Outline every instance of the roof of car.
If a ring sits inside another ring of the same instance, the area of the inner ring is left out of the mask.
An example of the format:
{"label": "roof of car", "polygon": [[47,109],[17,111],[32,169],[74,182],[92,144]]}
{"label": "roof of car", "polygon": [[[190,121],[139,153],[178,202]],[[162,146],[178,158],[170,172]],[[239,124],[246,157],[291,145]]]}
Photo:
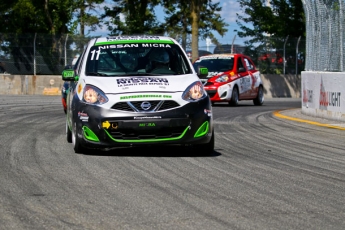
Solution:
{"label": "roof of car", "polygon": [[94,41],[95,45],[113,44],[122,43],[144,43],[142,42],[149,43],[165,43],[176,44],[177,42],[173,39],[169,37],[164,36],[146,35],[136,35],[134,36],[112,36],[95,38]]}
{"label": "roof of car", "polygon": [[199,57],[199,59],[211,59],[218,58],[227,57],[225,58],[234,57],[235,55],[239,55],[237,54],[233,54],[227,53],[229,54],[211,54]]}

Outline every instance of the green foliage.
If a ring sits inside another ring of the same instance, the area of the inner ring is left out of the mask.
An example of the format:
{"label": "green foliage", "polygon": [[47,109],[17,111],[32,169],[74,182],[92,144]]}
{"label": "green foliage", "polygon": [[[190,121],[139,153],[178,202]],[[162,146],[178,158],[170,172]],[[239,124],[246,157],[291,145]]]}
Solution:
{"label": "green foliage", "polygon": [[[250,39],[244,43],[248,46],[252,44],[257,44],[255,48],[251,46],[251,51],[256,54],[258,60],[265,55],[275,53],[281,57],[285,46],[285,54],[286,60],[290,60],[287,57],[296,56],[296,40],[300,37],[305,38],[306,30],[304,10],[302,1],[298,0],[271,0],[269,7],[266,0],[239,0],[240,6],[245,14],[241,15],[237,14],[238,18],[237,23],[240,28],[237,32],[239,37],[246,37]],[[281,64],[272,62],[258,61],[257,65],[262,73],[271,73],[273,74],[282,73],[284,68]],[[299,51],[305,50],[305,46],[303,44]]]}
{"label": "green foliage", "polygon": [[[166,14],[164,26],[165,26],[167,34],[179,40],[185,50],[189,46],[191,42],[186,41],[192,33],[192,26],[193,22],[192,11],[192,2],[190,1],[174,0],[176,1],[167,0],[163,0],[163,6]],[[214,31],[223,36],[227,31],[226,27],[228,26],[221,17],[219,13],[222,9],[219,2],[214,4],[212,0],[205,0],[201,1],[195,1],[198,8],[197,11],[198,23],[197,23],[198,37],[203,39],[210,38],[214,44],[218,44],[218,42],[214,35]],[[196,49],[193,53],[197,53]]]}
{"label": "green foliage", "polygon": [[[101,22],[100,18],[101,16],[97,9],[97,7],[98,9],[100,4],[104,2],[104,0],[74,0],[73,5],[74,13],[76,17],[71,21],[70,26],[70,30],[74,32],[75,34],[78,33],[81,35],[85,35],[85,28],[86,26],[90,27],[90,31],[94,31],[98,28],[96,27],[101,27]],[[77,31],[77,27],[79,24],[79,32]]]}
{"label": "green foliage", "polygon": [[237,22],[240,27],[240,31],[237,32],[240,37],[252,37],[259,42],[266,35],[284,38],[288,36],[293,37],[305,36],[306,31],[305,26],[305,19],[302,1],[298,0],[270,0],[270,6],[266,6],[267,0],[239,0],[240,5],[245,15],[241,15],[237,14],[238,18]]}
{"label": "green foliage", "polygon": [[122,35],[143,34],[163,34],[164,30],[163,26],[158,22],[154,13],[154,7],[159,4],[159,0],[113,0],[114,4],[113,8],[105,7],[105,13],[102,17],[102,19],[110,18],[105,23],[111,35],[117,35],[124,34]]}

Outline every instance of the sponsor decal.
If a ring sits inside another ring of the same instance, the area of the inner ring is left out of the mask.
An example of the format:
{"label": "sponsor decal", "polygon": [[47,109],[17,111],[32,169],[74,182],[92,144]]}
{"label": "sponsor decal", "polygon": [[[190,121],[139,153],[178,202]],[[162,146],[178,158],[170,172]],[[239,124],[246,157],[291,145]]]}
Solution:
{"label": "sponsor decal", "polygon": [[88,122],[89,118],[88,114],[87,114],[83,112],[78,112],[78,116],[81,121]]}
{"label": "sponsor decal", "polygon": [[321,77],[320,92],[320,99],[319,101],[320,109],[325,109],[329,106],[334,107],[340,107],[341,99],[341,92],[334,92],[326,91],[324,87],[322,78]]}
{"label": "sponsor decal", "polygon": [[234,57],[230,55],[213,55],[211,56],[204,56],[200,57],[200,59],[198,61],[206,59],[231,59]]}
{"label": "sponsor decal", "polygon": [[[151,43],[148,43],[138,44],[133,43],[129,44],[120,44],[102,45],[98,46],[98,50],[93,50],[90,52],[93,56],[92,55],[91,60],[93,60],[95,54],[99,55],[99,52],[100,54],[102,50],[108,49],[127,48],[142,48],[151,47],[155,47],[160,48],[158,47],[167,48],[171,48],[171,45],[169,44]],[[98,55],[96,59],[97,61],[98,59]]]}
{"label": "sponsor decal", "polygon": [[257,76],[253,75],[250,71],[249,73],[250,77],[251,77],[252,81],[251,89],[254,90],[256,81],[257,81]]}
{"label": "sponsor decal", "polygon": [[240,80],[240,87],[242,92],[244,92],[250,90],[252,86],[251,83],[251,77],[250,79],[247,75],[246,77],[242,77],[238,80]]}
{"label": "sponsor decal", "polygon": [[143,117],[134,117],[134,120],[138,120],[151,119],[160,119],[163,117],[159,116],[147,116]]}
{"label": "sponsor decal", "polygon": [[167,95],[151,94],[148,94],[144,95],[138,95],[122,96],[121,95],[120,100],[137,99],[142,99],[153,98],[157,99],[155,98],[166,99],[171,99],[172,97],[171,95]]}
{"label": "sponsor decal", "polygon": [[167,78],[160,78],[142,77],[135,77],[131,78],[123,78],[117,79],[117,83],[118,87],[132,86],[151,85],[169,85],[169,82]]}
{"label": "sponsor decal", "polygon": [[309,103],[313,103],[313,90],[303,89],[303,96],[302,100],[304,104]]}
{"label": "sponsor decal", "polygon": [[108,37],[106,38],[108,42],[109,41],[124,40],[143,40],[147,39],[152,40],[160,40],[160,37],[159,36],[155,36],[141,35],[143,36],[138,35],[136,36],[124,36]]}
{"label": "sponsor decal", "polygon": [[212,115],[212,111],[207,109],[204,109],[204,113],[208,116],[211,117]]}
{"label": "sponsor decal", "polygon": [[139,123],[139,127],[155,127],[156,125],[156,124],[152,122],[150,123]]}
{"label": "sponsor decal", "polygon": [[82,86],[79,82],[77,89],[78,94],[80,94],[82,90]]}
{"label": "sponsor decal", "polygon": [[224,73],[222,72],[208,72],[208,74],[207,78],[211,78],[211,77]]}

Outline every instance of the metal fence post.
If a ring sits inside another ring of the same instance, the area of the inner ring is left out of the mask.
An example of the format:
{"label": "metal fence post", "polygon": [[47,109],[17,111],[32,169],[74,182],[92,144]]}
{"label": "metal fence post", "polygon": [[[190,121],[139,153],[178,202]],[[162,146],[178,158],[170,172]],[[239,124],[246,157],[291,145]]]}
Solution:
{"label": "metal fence post", "polygon": [[233,53],[234,49],[233,48],[236,36],[235,34],[234,37],[232,41],[231,49],[231,53]]}
{"label": "metal fence post", "polygon": [[287,35],[287,36],[284,43],[283,56],[283,72],[285,76],[286,62],[286,56],[285,58],[286,53],[285,55],[286,49],[286,45],[289,35]]}
{"label": "metal fence post", "polygon": [[[298,78],[297,79],[298,75],[298,48],[301,37],[301,35],[298,39],[296,46],[296,58],[295,56],[296,61],[296,65],[295,68],[296,66],[295,75],[296,76],[295,79],[296,82],[295,83],[297,88]],[[296,90],[295,90],[296,92],[298,91]],[[297,98],[297,95],[296,96]]]}
{"label": "metal fence post", "polygon": [[[341,27],[342,27],[340,23],[339,29],[340,33],[340,40],[339,38],[340,46],[340,71],[343,72],[344,70],[344,65],[343,48],[343,33],[344,33]],[[339,5],[340,9],[339,11],[340,17],[339,21],[342,22],[344,22],[343,9],[343,0],[339,0]]]}
{"label": "metal fence post", "polygon": [[67,64],[67,47],[68,33],[66,36],[64,48],[65,58],[65,67]]}
{"label": "metal fence post", "polygon": [[34,58],[33,56],[34,65],[34,77],[36,74],[36,48],[35,43],[36,45],[36,39],[37,33],[35,33],[34,40],[33,49],[34,47],[33,54]]}

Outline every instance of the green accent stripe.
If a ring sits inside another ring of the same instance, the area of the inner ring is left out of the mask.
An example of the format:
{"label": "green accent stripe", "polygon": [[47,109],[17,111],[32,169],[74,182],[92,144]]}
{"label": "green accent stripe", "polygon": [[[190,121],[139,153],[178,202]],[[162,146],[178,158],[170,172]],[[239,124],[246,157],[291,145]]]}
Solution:
{"label": "green accent stripe", "polygon": [[181,139],[186,133],[189,129],[189,125],[183,132],[180,136],[172,138],[167,138],[155,139],[137,140],[121,140],[115,139],[110,135],[108,131],[104,129],[104,130],[106,133],[113,141],[121,143],[144,143],[157,142],[161,142],[177,140]]}
{"label": "green accent stripe", "polygon": [[88,140],[96,142],[99,142],[99,140],[95,133],[89,128],[87,126],[83,126],[83,128],[82,128],[84,132],[82,133],[84,133],[84,137]]}
{"label": "green accent stripe", "polygon": [[205,122],[201,125],[197,131],[194,136],[195,138],[203,136],[207,134],[209,130],[209,122],[207,121]]}
{"label": "green accent stripe", "polygon": [[115,41],[100,42],[96,42],[95,45],[104,45],[121,44],[131,44],[144,43],[161,44],[174,44],[174,42],[170,40],[113,40]]}

